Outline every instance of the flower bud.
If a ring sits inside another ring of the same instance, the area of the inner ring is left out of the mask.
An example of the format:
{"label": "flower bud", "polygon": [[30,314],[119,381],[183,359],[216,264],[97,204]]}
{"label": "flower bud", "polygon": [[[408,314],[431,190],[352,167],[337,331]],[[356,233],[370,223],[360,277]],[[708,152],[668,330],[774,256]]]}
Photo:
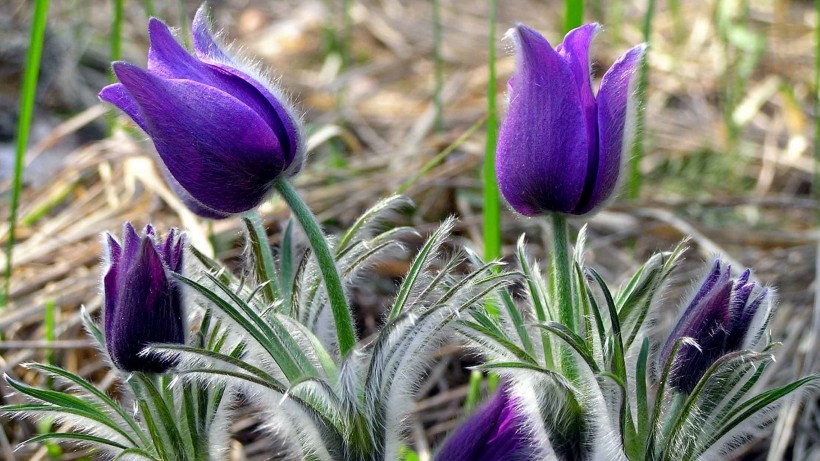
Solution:
{"label": "flower bud", "polygon": [[622,164],[622,152],[630,144],[631,128],[628,106],[632,104],[630,84],[634,79],[633,74],[645,51],[645,45],[638,45],[622,55],[604,75],[596,98],[592,90],[589,49],[592,40],[600,28],[597,24],[584,25],[569,32],[562,43],[553,49],[546,39],[533,29],[520,24],[510,31],[517,49],[517,69],[508,85],[509,107],[500,131],[496,156],[496,173],[501,192],[512,207],[521,214],[532,216],[550,212],[579,215],[586,214],[604,204],[615,190]]}
{"label": "flower bud", "polygon": [[438,461],[524,461],[534,459],[536,451],[527,438],[522,416],[518,412],[514,401],[506,393],[506,389],[502,386],[487,403],[476,411],[448,438],[434,459]]}
{"label": "flower bud", "polygon": [[[694,339],[697,345],[681,344],[670,373],[670,386],[682,392],[690,394],[708,368],[718,359],[728,353],[755,346],[767,324],[773,303],[771,291],[750,280],[751,272],[748,268],[737,279],[731,280],[730,267],[716,260],[711,270],[703,281],[666,341],[662,350],[660,366],[665,366],[675,342],[680,338],[687,337]],[[762,322],[755,325],[755,318],[762,318]]]}
{"label": "flower bud", "polygon": [[169,343],[180,344],[185,342],[185,323],[183,317],[182,290],[172,279],[169,271],[178,272],[182,267],[184,237],[173,228],[163,242],[159,242],[153,228],[148,225],[141,238],[129,222],[124,227],[122,246],[109,232],[105,234],[106,259],[102,281],[104,296],[105,336],[107,351],[115,366],[123,371],[136,372],[162,373],[174,365],[174,361],[154,354],[140,354],[150,343]]}
{"label": "flower bud", "polygon": [[105,87],[100,93],[100,98],[113,104],[126,113],[153,141],[164,167],[164,173],[170,185],[189,209],[205,218],[222,218],[254,209],[271,192],[274,181],[283,174],[294,175],[301,167],[304,150],[300,129],[296,118],[279,91],[250,75],[237,60],[227,55],[213,37],[208,27],[205,10],[202,6],[197,13],[192,26],[195,57],[188,53],[175,39],[167,25],[153,17],[149,22],[150,46],[146,70],[124,62],[114,62],[113,69],[120,82]]}

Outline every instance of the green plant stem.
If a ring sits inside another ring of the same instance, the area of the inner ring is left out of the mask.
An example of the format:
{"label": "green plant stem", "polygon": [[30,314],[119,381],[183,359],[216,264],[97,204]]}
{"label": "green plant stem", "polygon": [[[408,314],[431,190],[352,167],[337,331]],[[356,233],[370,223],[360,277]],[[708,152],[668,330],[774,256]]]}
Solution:
{"label": "green plant stem", "polygon": [[[629,163],[629,173],[628,196],[631,200],[639,199],[641,182],[640,163],[644,155],[644,138],[645,116],[644,105],[646,98],[646,92],[648,84],[649,72],[648,59],[649,49],[647,48],[643,55],[639,64],[636,98],[637,110],[635,116],[634,139],[631,148],[631,155]],[[656,7],[656,0],[648,0],[647,9],[642,29],[644,42],[649,46],[651,35],[651,28]]]}
{"label": "green plant stem", "polygon": [[434,55],[434,99],[435,119],[434,126],[437,133],[444,132],[442,91],[443,89],[443,70],[441,50],[442,34],[442,27],[440,11],[440,0],[432,0],[433,16],[433,33],[434,45],[433,49]]}
{"label": "green plant stem", "polygon": [[254,263],[256,267],[257,276],[265,278],[259,282],[266,283],[263,292],[268,302],[272,302],[279,298],[278,279],[274,260],[264,223],[258,209],[252,211],[247,213],[243,218],[247,228],[251,246],[254,253]]}
{"label": "green plant stem", "polygon": [[352,314],[347,303],[335,260],[317,220],[302,198],[287,180],[280,178],[273,185],[290,208],[294,216],[298,220],[306,235],[312,250],[318,261],[325,284],[337,333],[340,354],[343,358],[355,345],[356,339]]}
{"label": "green plant stem", "polygon": [[[552,230],[552,247],[551,258],[552,290],[553,294],[552,298],[558,317],[559,322],[565,326],[571,331],[578,333],[575,322],[578,317],[573,300],[572,291],[572,269],[568,226],[565,215],[554,213],[550,215]],[[564,345],[559,348],[560,363],[563,374],[572,380],[576,375],[570,348]]]}
{"label": "green plant stem", "polygon": [[[114,12],[112,20],[112,25],[110,41],[110,56],[112,62],[120,60],[121,54],[122,27],[123,19],[124,0],[114,0],[113,2]],[[116,79],[112,71],[109,76],[110,81],[115,81]]]}
{"label": "green plant stem", "polygon": [[144,12],[145,10],[146,17],[154,17],[154,9],[153,0],[143,0]]}
{"label": "green plant stem", "polygon": [[483,373],[479,370],[472,370],[469,378],[468,393],[464,405],[465,412],[469,412],[479,404],[481,395],[480,388],[483,381]]}
{"label": "green plant stem", "polygon": [[498,127],[496,105],[495,31],[496,25],[496,0],[490,0],[489,12],[490,24],[489,61],[488,60],[489,76],[487,88],[487,111],[485,157],[483,176],[484,189],[483,194],[484,259],[488,261],[499,258],[501,248],[500,219],[500,203],[499,192],[495,172],[495,152],[497,145],[497,137]]}
{"label": "green plant stem", "polygon": [[552,240],[551,265],[553,285],[553,299],[557,310],[559,322],[572,331],[577,332],[575,327],[576,315],[572,300],[571,283],[571,270],[569,234],[567,221],[564,215],[554,212],[550,217],[553,235]]}
{"label": "green plant stem", "polygon": [[8,238],[6,248],[6,261],[4,287],[0,304],[0,310],[6,306],[9,298],[12,267],[12,254],[15,241],[15,232],[21,191],[25,157],[25,153],[28,143],[36,92],[49,4],[49,0],[36,0],[34,10],[30,34],[26,65],[21,92],[15,156],[10,205]]}
{"label": "green plant stem", "polygon": [[565,21],[564,25],[565,33],[580,26],[583,22],[584,10],[584,4],[583,0],[565,0]]}

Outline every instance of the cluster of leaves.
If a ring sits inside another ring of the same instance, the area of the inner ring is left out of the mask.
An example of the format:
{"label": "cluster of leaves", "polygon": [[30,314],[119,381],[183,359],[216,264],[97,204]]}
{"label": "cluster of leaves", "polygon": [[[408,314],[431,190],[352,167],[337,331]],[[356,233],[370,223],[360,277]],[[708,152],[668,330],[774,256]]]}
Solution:
{"label": "cluster of leaves", "polygon": [[[125,380],[124,401],[117,402],[86,379],[59,367],[36,363],[28,365],[54,383],[55,390],[37,388],[4,376],[9,385],[27,399],[27,403],[3,406],[2,411],[9,414],[35,418],[52,418],[63,427],[60,431],[41,433],[23,443],[28,444],[57,440],[92,446],[117,459],[145,459],[158,461],[185,460],[206,460],[219,453],[226,443],[227,411],[233,404],[235,393],[225,385],[201,386],[186,382],[174,383],[172,374],[154,375],[135,373]],[[226,330],[206,311],[201,320],[200,331],[193,336],[191,343],[196,348],[218,354],[228,350]],[[82,321],[102,353],[106,354],[104,334],[84,309]],[[227,354],[238,357],[242,352],[241,346],[235,346]]]}
{"label": "cluster of leaves", "polygon": [[[480,309],[489,293],[511,283],[517,274],[497,271],[499,263],[484,263],[465,274],[464,267],[473,257],[461,250],[448,255],[445,248],[454,220],[446,220],[420,247],[389,309],[384,325],[372,340],[359,342],[352,352],[341,357],[320,270],[307,249],[298,258],[294,251],[293,225],[287,226],[276,267],[266,267],[262,257],[268,241],[255,237],[249,224],[248,246],[256,264],[250,276],[236,277],[217,262],[191,249],[197,263],[183,271],[193,275],[174,274],[178,282],[188,286],[188,309],[204,314],[199,333],[186,345],[160,344],[145,352],[164,354],[179,362],[174,372],[153,377],[136,373],[126,379],[137,404],[131,416],[125,403],[116,403],[83,379],[58,368],[39,365],[32,366],[67,378],[79,386],[79,394],[39,389],[9,380],[19,392],[43,404],[4,407],[5,411],[34,415],[45,412],[57,413],[65,421],[75,423],[68,431],[39,435],[27,443],[55,438],[75,440],[99,446],[119,458],[133,457],[162,460],[205,459],[224,448],[227,430],[225,426],[235,396],[240,395],[258,409],[267,428],[284,459],[327,460],[376,460],[399,459],[415,389],[435,349],[449,336],[451,324],[467,311]],[[401,236],[415,231],[404,226],[382,230],[385,217],[410,205],[406,198],[394,196],[375,205],[332,245],[345,286],[352,287],[361,271],[400,246]],[[101,344],[104,339],[97,326],[89,321],[86,327]]]}
{"label": "cluster of leaves", "polygon": [[773,357],[777,342],[725,355],[710,367],[689,395],[675,391],[669,384],[678,350],[685,344],[697,345],[686,336],[676,341],[667,361],[661,363],[658,344],[652,344],[648,330],[663,304],[664,288],[685,250],[683,242],[669,253],[656,254],[614,295],[595,269],[585,266],[583,259],[585,233],[582,229],[575,252],[572,285],[573,303],[580,308],[581,335],[558,321],[557,307],[549,293],[548,281],[541,276],[538,264],[529,262],[521,237],[516,255],[524,276],[524,299],[517,303],[507,288],[500,292],[506,316],[495,318],[480,311],[472,311],[472,319],[460,323],[459,331],[474,343],[477,351],[489,360],[483,367],[494,370],[515,382],[513,393],[521,399],[521,410],[528,414],[534,436],[547,457],[568,460],[604,459],[643,460],[681,460],[720,459],[752,438],[756,430],[771,422],[773,405],[781,398],[818,380],[814,375],[756,394],[755,386]]}

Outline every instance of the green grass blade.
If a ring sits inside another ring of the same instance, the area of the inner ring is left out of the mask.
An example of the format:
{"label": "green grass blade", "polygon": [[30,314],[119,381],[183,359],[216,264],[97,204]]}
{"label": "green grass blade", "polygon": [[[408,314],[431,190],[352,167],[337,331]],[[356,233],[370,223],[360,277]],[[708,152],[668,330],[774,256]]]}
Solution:
{"label": "green grass blade", "polygon": [[584,0],[565,0],[565,13],[564,32],[567,32],[582,25],[584,17]]}
{"label": "green grass blade", "polygon": [[437,133],[441,133],[444,131],[442,89],[443,91],[443,62],[441,53],[442,33],[442,25],[440,11],[441,7],[440,0],[432,0],[432,6],[433,12],[432,17],[433,35],[434,47],[433,45],[434,61],[434,103],[435,117],[434,126]]}
{"label": "green grass blade", "polygon": [[495,171],[495,153],[497,145],[498,127],[498,118],[496,104],[497,83],[495,62],[496,58],[495,50],[496,44],[496,22],[497,0],[489,0],[489,27],[490,31],[488,68],[489,72],[487,88],[487,111],[485,155],[483,174],[483,222],[484,260],[498,259],[501,255],[501,212],[499,191]]}
{"label": "green grass blade", "polygon": [[49,0],[36,0],[34,9],[25,69],[20,97],[19,116],[16,139],[16,145],[10,204],[9,225],[8,238],[6,248],[6,261],[4,287],[0,301],[0,309],[4,308],[8,303],[10,292],[11,275],[13,263],[12,256],[15,239],[15,232],[21,191],[26,150],[30,133],[45,32]]}
{"label": "green grass blade", "polygon": [[[637,107],[634,131],[635,135],[631,149],[631,156],[629,162],[628,198],[635,200],[639,197],[641,180],[640,171],[640,163],[644,153],[645,105],[649,70],[648,63],[649,47],[643,55],[639,67],[636,101]],[[656,0],[648,0],[647,10],[643,26],[643,34],[644,42],[648,45],[650,44],[651,28],[655,11]]]}

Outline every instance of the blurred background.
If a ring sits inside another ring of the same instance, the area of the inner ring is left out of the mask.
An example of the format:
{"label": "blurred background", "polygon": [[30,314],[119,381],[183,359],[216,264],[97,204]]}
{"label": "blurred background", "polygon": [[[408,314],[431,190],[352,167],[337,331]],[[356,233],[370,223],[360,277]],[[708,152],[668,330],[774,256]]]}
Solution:
{"label": "blurred background", "polygon": [[[687,235],[693,237],[687,260],[671,289],[684,291],[711,255],[723,252],[735,267],[752,266],[760,280],[778,288],[781,308],[772,335],[785,342],[767,377],[769,385],[817,370],[817,295],[819,185],[816,175],[818,13],[813,2],[790,0],[585,1],[584,22],[598,21],[605,27],[592,46],[595,83],[618,56],[636,43],[650,41],[641,142],[631,151],[620,196],[609,208],[589,219],[588,259],[615,287],[651,253],[669,249]],[[296,182],[328,231],[340,230],[380,198],[400,190],[413,198],[418,210],[403,218],[426,234],[445,216],[458,215],[457,243],[482,251],[483,180],[491,52],[496,55],[498,117],[503,120],[506,82],[514,69],[511,43],[502,37],[519,20],[539,30],[555,45],[565,33],[563,1],[499,0],[495,30],[490,29],[490,0],[337,0],[273,1],[211,0],[214,22],[237,51],[259,63],[303,111],[311,155]],[[192,215],[172,195],[152,163],[153,145],[123,115],[100,104],[96,95],[109,81],[112,58],[145,66],[148,16],[157,16],[178,29],[180,40],[186,40],[197,1],[151,0],[58,0],[50,3],[21,184],[14,181],[21,88],[33,21],[34,0],[0,0],[0,245],[0,270],[11,282],[0,316],[0,365],[6,373],[26,381],[37,379],[19,365],[31,360],[51,361],[91,379],[116,394],[117,378],[97,356],[81,330],[79,308],[99,311],[99,233],[118,230],[127,219],[138,227],[150,222],[160,229],[184,226],[196,247],[236,267],[242,267],[241,226],[237,220],[207,222]],[[467,393],[465,366],[476,363],[458,344],[446,347],[421,387],[411,437],[421,460],[456,425]],[[738,456],[745,460],[820,460],[820,417],[816,401],[792,400],[784,405],[775,424]],[[353,292],[362,337],[373,332],[408,263],[400,258],[373,268],[375,276]],[[15,453],[14,446],[39,431],[33,423],[1,419],[0,455],[6,459],[75,459],[94,455],[71,447],[28,447]],[[501,255],[508,258],[519,235],[527,232],[531,254],[543,260],[544,222],[518,217],[502,205]],[[266,459],[267,445],[251,412],[234,424],[234,459]],[[262,211],[274,243],[290,215],[275,198]],[[668,327],[678,306],[670,302],[659,326]],[[0,391],[6,404],[16,401],[2,382]],[[13,246],[9,244],[13,208],[16,214]],[[20,206],[10,206],[16,190]]]}

